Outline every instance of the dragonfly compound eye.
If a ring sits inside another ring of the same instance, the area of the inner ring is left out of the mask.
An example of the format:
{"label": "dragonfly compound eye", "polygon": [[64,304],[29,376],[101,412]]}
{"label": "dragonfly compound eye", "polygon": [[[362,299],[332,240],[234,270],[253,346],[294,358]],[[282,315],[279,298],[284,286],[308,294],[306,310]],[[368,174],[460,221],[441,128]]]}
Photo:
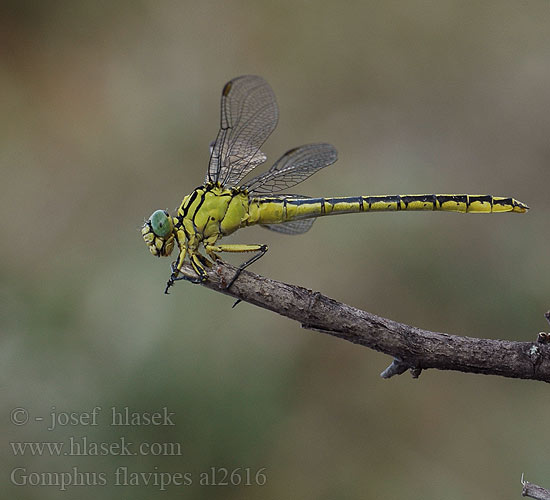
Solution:
{"label": "dragonfly compound eye", "polygon": [[168,213],[162,210],[157,210],[143,226],[141,232],[144,240],[152,254],[157,257],[168,256],[172,253],[175,245],[175,235],[173,231],[173,223]]}
{"label": "dragonfly compound eye", "polygon": [[172,233],[173,228],[172,221],[168,214],[162,210],[157,210],[151,215],[150,220],[151,227],[153,231],[158,237],[165,238]]}

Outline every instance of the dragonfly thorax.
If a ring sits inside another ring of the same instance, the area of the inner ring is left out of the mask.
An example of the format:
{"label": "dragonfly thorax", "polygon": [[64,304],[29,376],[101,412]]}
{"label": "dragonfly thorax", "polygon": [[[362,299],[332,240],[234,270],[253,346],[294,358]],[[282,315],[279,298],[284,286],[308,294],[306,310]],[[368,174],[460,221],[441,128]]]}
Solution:
{"label": "dragonfly thorax", "polygon": [[248,217],[248,195],[246,191],[235,187],[227,188],[215,183],[208,183],[197,188],[190,194],[185,197],[178,211],[176,229],[179,235],[178,228],[182,228],[188,241],[189,246],[195,247],[201,242],[206,242],[212,244],[219,238],[230,234],[246,224]]}

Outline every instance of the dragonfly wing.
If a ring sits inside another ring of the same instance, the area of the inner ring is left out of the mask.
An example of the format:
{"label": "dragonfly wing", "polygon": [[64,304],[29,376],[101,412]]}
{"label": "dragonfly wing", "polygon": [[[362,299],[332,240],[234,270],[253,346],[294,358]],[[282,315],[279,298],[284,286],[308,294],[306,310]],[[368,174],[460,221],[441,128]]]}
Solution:
{"label": "dragonfly wing", "polygon": [[266,156],[259,150],[261,146],[276,127],[278,119],[278,109],[274,93],[268,83],[259,76],[248,75],[236,78],[228,82],[223,88],[221,100],[221,124],[217,137],[212,146],[209,165],[205,182],[218,182],[222,185],[236,186],[243,177],[266,160]]}
{"label": "dragonfly wing", "polygon": [[288,151],[266,172],[250,180],[245,186],[251,194],[268,194],[281,191],[289,188],[303,181],[322,168],[332,164],[337,160],[337,151],[332,145],[324,143],[319,143],[301,146]]}
{"label": "dragonfly wing", "polygon": [[315,220],[314,217],[310,219],[305,219],[293,221],[286,222],[278,224],[271,224],[262,225],[260,226],[272,231],[280,233],[289,235],[293,235],[302,234],[309,231]]}

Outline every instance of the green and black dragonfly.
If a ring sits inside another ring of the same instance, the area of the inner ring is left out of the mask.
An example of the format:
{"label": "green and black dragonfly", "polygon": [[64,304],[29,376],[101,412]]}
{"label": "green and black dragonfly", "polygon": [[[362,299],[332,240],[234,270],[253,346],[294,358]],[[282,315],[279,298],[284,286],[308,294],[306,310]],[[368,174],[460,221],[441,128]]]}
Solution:
{"label": "green and black dragonfly", "polygon": [[[308,144],[289,150],[267,171],[247,181],[242,181],[252,170],[267,160],[260,148],[275,128],[278,120],[278,109],[274,93],[266,81],[258,76],[247,75],[235,78],[224,86],[221,99],[221,125],[216,139],[212,144],[209,164],[204,183],[185,197],[175,216],[159,209],[143,224],[142,235],[152,254],[159,257],[169,256],[177,243],[179,255],[172,268],[165,292],[178,280],[183,279],[196,283],[207,280],[207,270],[222,252],[255,252],[254,256],[241,265],[228,287],[232,285],[241,270],[265,254],[267,246],[263,244],[220,244],[217,240],[242,228],[257,224],[276,232],[295,235],[307,232],[317,217],[362,212],[435,210],[467,213],[526,212],[529,207],[513,198],[487,195],[444,194],[389,195],[316,198],[292,194],[279,194],[303,181],[319,170],[337,161],[337,151],[332,145],[324,143]],[[186,257],[196,273],[195,278],[179,274]],[[206,255],[199,252],[202,246]]]}

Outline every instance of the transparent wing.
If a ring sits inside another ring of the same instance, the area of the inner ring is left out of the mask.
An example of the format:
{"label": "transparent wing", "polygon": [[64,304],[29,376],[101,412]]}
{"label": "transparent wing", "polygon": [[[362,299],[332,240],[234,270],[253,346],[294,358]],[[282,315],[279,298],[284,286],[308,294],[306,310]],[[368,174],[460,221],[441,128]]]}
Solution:
{"label": "transparent wing", "polygon": [[276,224],[261,225],[261,227],[268,229],[272,231],[284,234],[293,235],[302,234],[308,231],[311,227],[316,219],[312,218],[311,219],[307,219],[292,221]]}
{"label": "transparent wing", "polygon": [[303,181],[319,170],[333,163],[337,160],[337,151],[332,145],[324,143],[318,143],[301,146],[288,151],[266,172],[252,179],[244,185],[248,190],[250,194],[268,194],[278,192],[289,188]]}
{"label": "transparent wing", "polygon": [[265,161],[266,157],[260,150],[261,146],[276,127],[278,119],[278,109],[274,93],[266,81],[258,76],[248,75],[235,78],[227,83],[223,88],[221,100],[221,120],[220,129],[212,147],[209,165],[205,182],[218,182],[222,185],[234,186],[253,169]]}

